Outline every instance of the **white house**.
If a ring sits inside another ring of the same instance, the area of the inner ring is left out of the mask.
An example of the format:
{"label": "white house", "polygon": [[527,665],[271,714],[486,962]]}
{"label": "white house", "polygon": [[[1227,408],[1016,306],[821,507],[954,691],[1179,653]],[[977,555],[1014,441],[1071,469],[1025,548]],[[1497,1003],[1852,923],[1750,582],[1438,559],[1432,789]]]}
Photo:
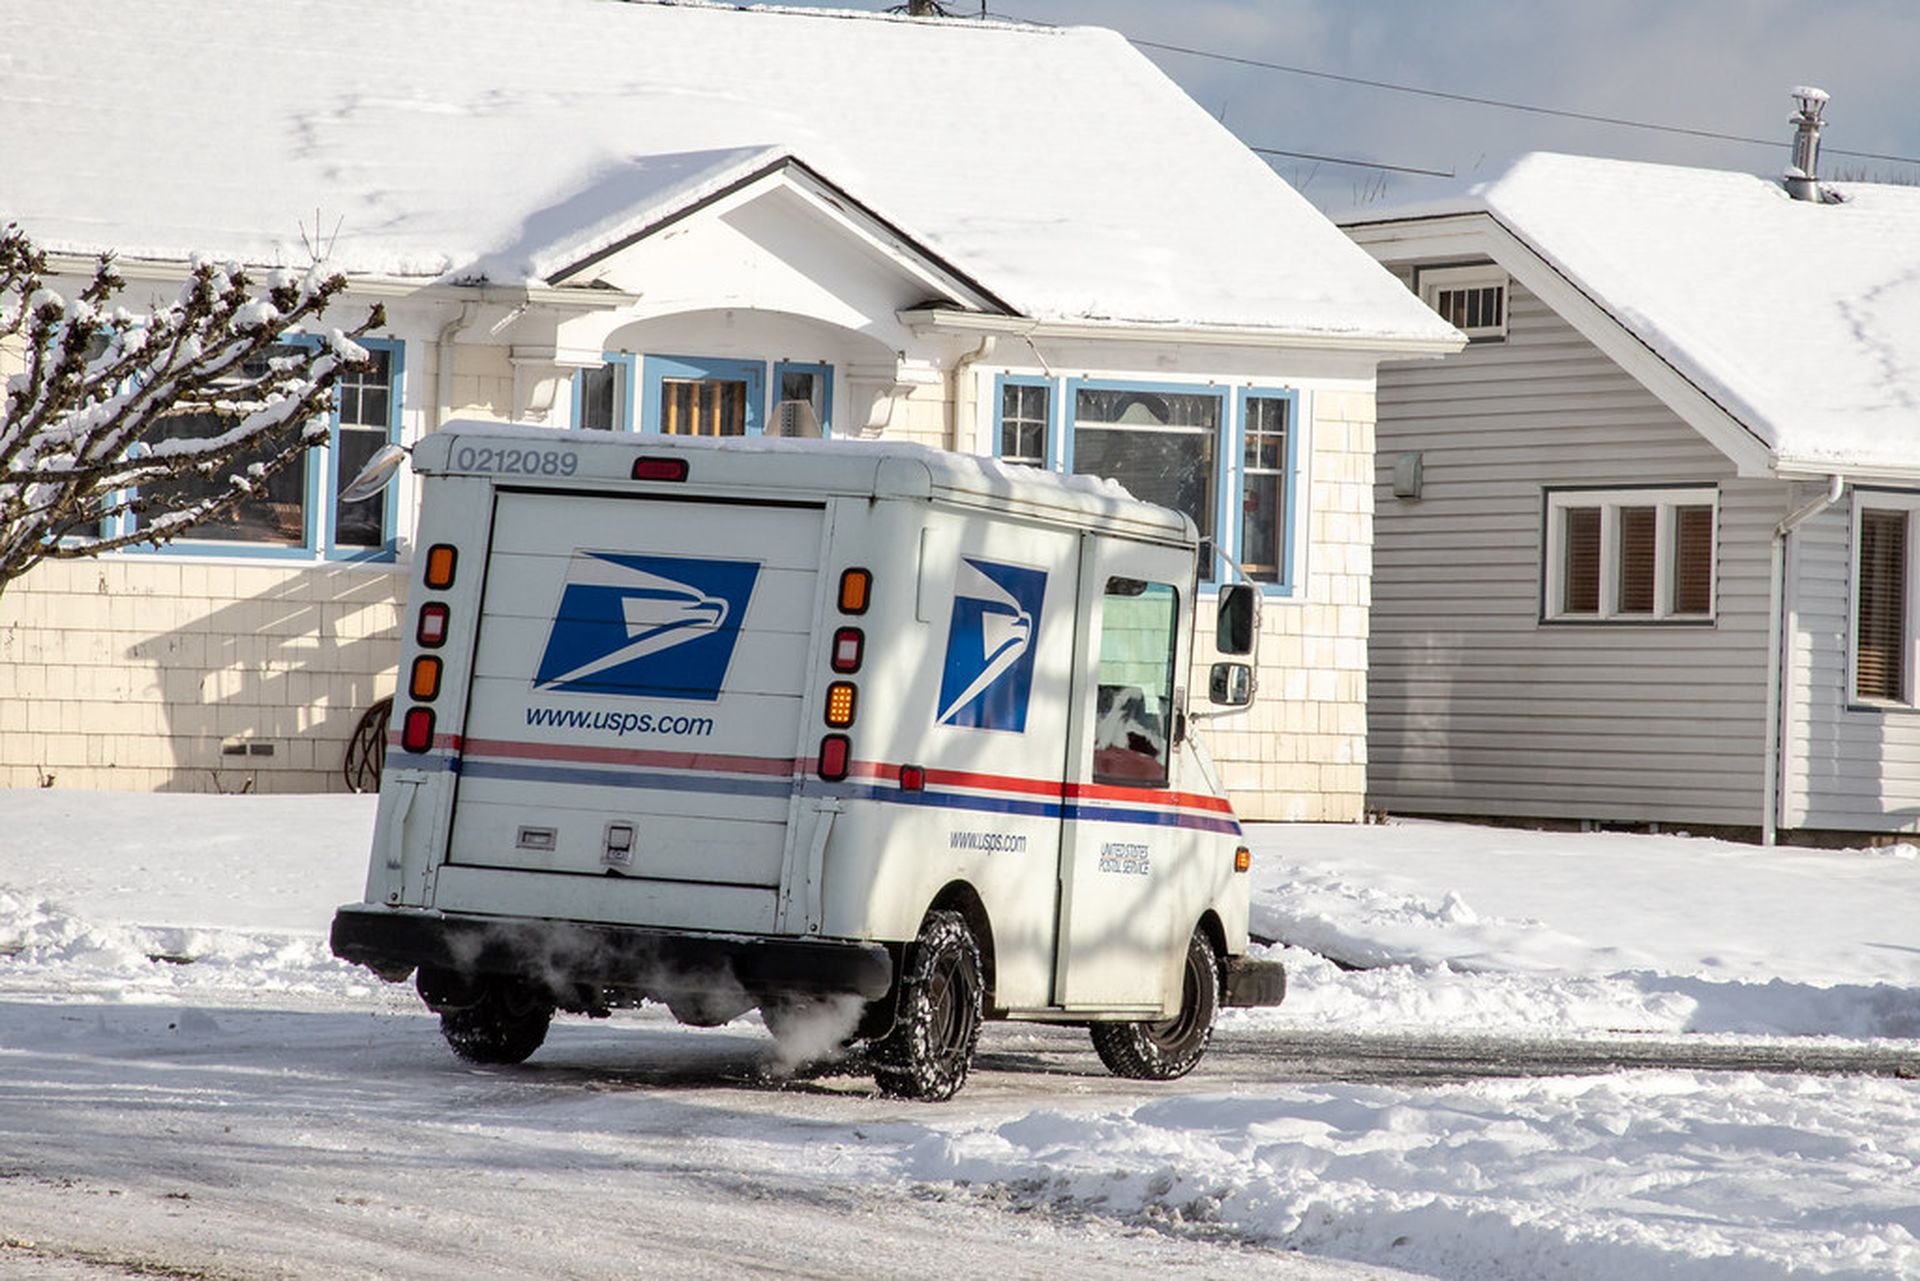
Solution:
{"label": "white house", "polygon": [[111,248],[142,287],[164,287],[194,251],[261,264],[305,264],[316,247],[353,282],[343,319],[378,298],[389,314],[378,371],[343,397],[335,445],[273,497],[170,549],[40,568],[0,598],[0,784],[310,790],[337,786],[345,741],[364,709],[389,690],[411,495],[356,510],[335,502],[338,484],[382,440],[413,441],[453,415],[620,431],[756,435],[777,415],[815,419],[825,433],[898,436],[1039,466],[1104,474],[1192,515],[1215,548],[1210,583],[1239,561],[1267,588],[1261,697],[1252,715],[1214,724],[1208,736],[1247,815],[1350,819],[1362,812],[1374,375],[1378,361],[1456,350],[1461,340],[1114,33],[721,6],[506,0],[211,0],[191,5],[15,0],[8,25],[34,42],[0,79],[0,210],[69,262]]}
{"label": "white house", "polygon": [[1920,829],[1920,690],[1913,517],[1920,504],[1920,189],[1856,183],[1785,183],[1744,174],[1538,154],[1458,202],[1353,221],[1349,234],[1473,338],[1465,353],[1425,367],[1392,366],[1381,373],[1369,785],[1371,803],[1394,811],[1735,827],[1757,831],[1912,832]]}

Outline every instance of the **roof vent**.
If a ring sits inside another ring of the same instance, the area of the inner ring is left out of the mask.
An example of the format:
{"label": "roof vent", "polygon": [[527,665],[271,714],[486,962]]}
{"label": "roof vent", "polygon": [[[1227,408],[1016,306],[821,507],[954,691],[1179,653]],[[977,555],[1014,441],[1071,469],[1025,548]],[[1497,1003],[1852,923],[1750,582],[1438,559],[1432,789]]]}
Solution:
{"label": "roof vent", "polygon": [[1796,127],[1793,143],[1792,161],[1785,175],[1785,185],[1790,195],[1797,200],[1817,202],[1821,199],[1817,179],[1817,168],[1819,136],[1823,123],[1822,117],[1829,95],[1821,89],[1808,86],[1797,86],[1790,91],[1799,111],[1790,120]]}

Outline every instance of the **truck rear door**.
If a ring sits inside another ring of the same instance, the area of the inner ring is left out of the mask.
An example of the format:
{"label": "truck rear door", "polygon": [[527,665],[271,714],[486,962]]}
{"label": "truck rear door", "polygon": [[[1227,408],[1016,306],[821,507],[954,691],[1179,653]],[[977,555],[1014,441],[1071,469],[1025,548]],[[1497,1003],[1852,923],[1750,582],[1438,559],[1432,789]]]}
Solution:
{"label": "truck rear door", "polygon": [[827,519],[822,505],[584,495],[498,489],[447,861],[454,866],[761,889],[771,898],[779,885]]}

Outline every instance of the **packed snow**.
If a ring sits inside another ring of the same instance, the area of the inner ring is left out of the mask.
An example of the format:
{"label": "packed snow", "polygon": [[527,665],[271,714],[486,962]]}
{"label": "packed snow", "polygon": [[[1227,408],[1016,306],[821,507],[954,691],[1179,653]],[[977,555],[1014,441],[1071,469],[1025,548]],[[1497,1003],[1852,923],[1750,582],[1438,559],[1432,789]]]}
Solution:
{"label": "packed snow", "polygon": [[1675,836],[1546,833],[1442,824],[1255,827],[1255,929],[1289,965],[1294,987],[1283,1008],[1226,1013],[1207,1061],[1186,1081],[1150,1085],[1107,1078],[1078,1033],[1009,1024],[989,1028],[974,1079],[951,1105],[912,1105],[877,1097],[855,1066],[826,1064],[783,1076],[757,1019],[698,1032],[650,1010],[561,1022],[527,1065],[483,1071],[454,1061],[410,991],[333,960],[324,939],[333,908],[360,895],[371,798],[154,796],[14,790],[0,806],[0,1276],[1112,1275],[1502,1278],[1894,1278],[1920,1275],[1920,1082],[1908,1077],[1647,1070],[1544,1077],[1332,1080],[1247,1069],[1324,1030],[1469,1038],[1656,1033],[1709,1043],[1874,1044],[1905,1053],[1920,1034],[1920,853],[1910,846],[1850,851],[1769,850]]}

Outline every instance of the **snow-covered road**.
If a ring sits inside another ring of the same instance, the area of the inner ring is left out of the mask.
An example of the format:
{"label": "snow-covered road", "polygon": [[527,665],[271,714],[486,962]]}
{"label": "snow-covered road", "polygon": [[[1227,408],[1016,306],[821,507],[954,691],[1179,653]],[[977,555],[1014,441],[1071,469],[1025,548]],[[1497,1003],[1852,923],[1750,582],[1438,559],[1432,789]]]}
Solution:
{"label": "snow-covered road", "polygon": [[523,1067],[479,1071],[454,1061],[412,996],[328,957],[323,932],[333,904],[356,896],[370,812],[364,799],[0,795],[0,1275],[9,1277],[960,1276],[1112,1277],[1155,1269],[1173,1276],[1525,1278],[1904,1278],[1920,1275],[1920,1082],[1882,1077],[1654,1069],[1502,1080],[1442,1071],[1328,1075],[1299,1051],[1357,1031],[1454,1043],[1524,1034],[1588,1040],[1627,1028],[1697,1047],[1910,1054],[1920,1021],[1920,862],[1911,853],[1807,854],[1659,838],[1551,836],[1448,827],[1259,830],[1259,912],[1276,936],[1363,950],[1384,968],[1352,973],[1290,949],[1296,990],[1281,1011],[1229,1012],[1210,1058],[1185,1082],[1145,1085],[1106,1077],[1079,1037],[1057,1030],[991,1026],[976,1077],[952,1105],[913,1106],[877,1097],[857,1070],[768,1079],[773,1044],[751,1019],[713,1032],[682,1029],[654,1011],[558,1022],[548,1045]]}

